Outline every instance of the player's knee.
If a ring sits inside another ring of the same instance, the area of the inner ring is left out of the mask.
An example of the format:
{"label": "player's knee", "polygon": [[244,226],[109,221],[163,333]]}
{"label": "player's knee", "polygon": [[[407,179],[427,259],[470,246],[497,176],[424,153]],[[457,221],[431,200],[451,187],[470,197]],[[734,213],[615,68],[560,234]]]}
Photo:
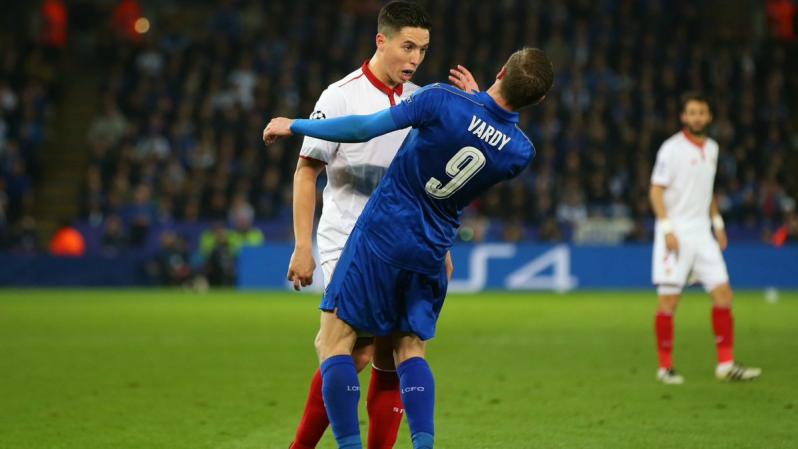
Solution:
{"label": "player's knee", "polygon": [[727,308],[731,307],[733,300],[733,291],[728,283],[722,285],[715,288],[712,292],[713,301],[715,306],[720,307]]}
{"label": "player's knee", "polygon": [[660,295],[659,298],[658,308],[658,312],[666,313],[671,314],[675,313],[679,303],[679,295]]}
{"label": "player's knee", "polygon": [[371,361],[373,353],[371,344],[370,346],[357,347],[353,350],[352,355],[353,360],[355,364],[357,371],[360,372],[368,366]]}
{"label": "player's knee", "polygon": [[320,332],[315,339],[315,349],[320,362],[322,362],[328,358],[337,355],[345,354],[350,352],[340,348],[342,345],[328,334]]}
{"label": "player's knee", "polygon": [[416,336],[405,336],[400,338],[396,341],[394,354],[395,360],[395,364],[397,367],[406,360],[417,357],[424,358],[425,356],[425,343]]}

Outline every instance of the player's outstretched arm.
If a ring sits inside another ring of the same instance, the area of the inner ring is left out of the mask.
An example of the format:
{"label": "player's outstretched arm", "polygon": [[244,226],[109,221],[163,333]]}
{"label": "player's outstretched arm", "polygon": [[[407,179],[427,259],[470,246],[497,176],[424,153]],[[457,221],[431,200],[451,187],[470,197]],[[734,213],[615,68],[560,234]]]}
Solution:
{"label": "player's outstretched arm", "polygon": [[295,133],[313,137],[328,141],[345,143],[364,142],[379,136],[400,129],[388,108],[379,112],[368,115],[352,115],[321,120],[300,119],[292,120],[280,117],[271,120],[264,130],[263,135],[263,143],[270,144],[280,137],[290,136]]}

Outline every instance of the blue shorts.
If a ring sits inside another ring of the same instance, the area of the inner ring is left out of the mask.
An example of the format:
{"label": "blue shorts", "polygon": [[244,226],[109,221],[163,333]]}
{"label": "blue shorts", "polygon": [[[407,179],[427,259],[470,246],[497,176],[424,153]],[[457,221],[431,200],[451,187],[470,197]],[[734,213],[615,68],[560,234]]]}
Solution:
{"label": "blue shorts", "polygon": [[320,306],[321,310],[330,312],[337,310],[337,316],[357,330],[380,336],[397,332],[412,333],[424,340],[434,337],[437,321],[445,298],[448,282],[444,263],[438,274],[430,275],[399,268],[383,260],[374,253],[364,235],[356,225],[350,236],[337,264]]}

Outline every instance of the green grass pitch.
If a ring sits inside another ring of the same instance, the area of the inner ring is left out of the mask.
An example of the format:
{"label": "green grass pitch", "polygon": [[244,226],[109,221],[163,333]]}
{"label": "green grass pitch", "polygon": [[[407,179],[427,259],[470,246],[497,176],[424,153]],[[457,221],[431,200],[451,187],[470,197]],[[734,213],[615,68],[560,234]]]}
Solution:
{"label": "green grass pitch", "polygon": [[[745,384],[723,384],[713,380],[714,350],[708,297],[694,292],[685,297],[677,316],[675,362],[688,381],[682,386],[662,386],[653,381],[656,364],[652,329],[654,302],[653,292],[559,294],[492,293],[449,296],[436,337],[429,347],[429,358],[437,380],[436,447],[443,449],[554,448],[592,449],[723,448],[798,448],[798,293],[782,293],[779,303],[766,303],[761,292],[737,293],[735,310],[738,359],[765,369],[762,379]],[[217,292],[201,295],[177,291],[0,290],[0,448],[17,449],[158,449],[286,449],[299,419],[309,379],[316,366],[312,343],[318,321],[315,294]],[[407,429],[404,423],[396,448],[410,448]],[[335,447],[328,432],[319,448]]]}

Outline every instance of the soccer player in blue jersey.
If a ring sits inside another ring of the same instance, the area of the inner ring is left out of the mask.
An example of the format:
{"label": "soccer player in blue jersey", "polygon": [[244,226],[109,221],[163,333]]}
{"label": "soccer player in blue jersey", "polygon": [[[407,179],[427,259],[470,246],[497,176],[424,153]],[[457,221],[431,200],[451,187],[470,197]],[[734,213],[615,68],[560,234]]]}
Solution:
{"label": "soccer player in blue jersey", "polygon": [[413,127],[352,231],[321,303],[322,315],[317,347],[321,365],[324,401],[339,449],[362,449],[357,413],[360,388],[351,352],[359,333],[393,336],[402,398],[415,449],[432,449],[434,438],[434,379],[425,358],[426,341],[433,337],[447,288],[444,260],[459,226],[462,209],[493,185],[517,175],[531,162],[536,150],[518,126],[518,110],[542,101],[553,82],[553,67],[541,49],[526,48],[511,55],[487,92],[467,93],[448,85],[434,84],[422,88],[402,103],[374,114],[318,120],[272,119],[263,132],[264,143],[295,133],[338,142],[359,142],[409,126]]}

